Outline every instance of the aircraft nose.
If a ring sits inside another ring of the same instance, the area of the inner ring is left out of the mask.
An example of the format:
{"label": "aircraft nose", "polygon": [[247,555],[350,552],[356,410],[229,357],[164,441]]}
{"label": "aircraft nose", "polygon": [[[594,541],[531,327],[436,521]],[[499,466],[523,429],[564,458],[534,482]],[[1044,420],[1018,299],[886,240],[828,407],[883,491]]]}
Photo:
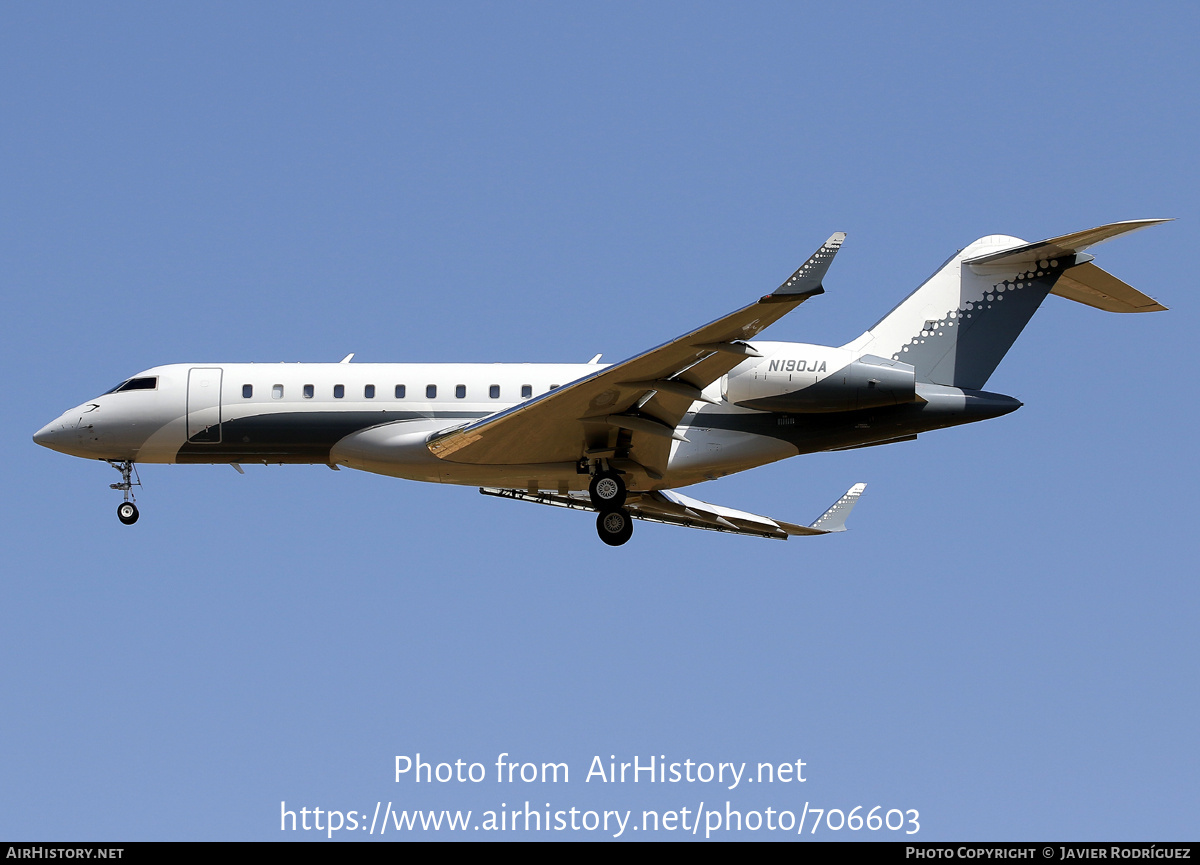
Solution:
{"label": "aircraft nose", "polygon": [[68,424],[61,418],[46,425],[36,432],[33,437],[34,442],[42,446],[56,450],[64,443],[68,430]]}
{"label": "aircraft nose", "polygon": [[34,442],[40,445],[50,447],[54,438],[54,424],[48,424],[37,431],[33,436]]}

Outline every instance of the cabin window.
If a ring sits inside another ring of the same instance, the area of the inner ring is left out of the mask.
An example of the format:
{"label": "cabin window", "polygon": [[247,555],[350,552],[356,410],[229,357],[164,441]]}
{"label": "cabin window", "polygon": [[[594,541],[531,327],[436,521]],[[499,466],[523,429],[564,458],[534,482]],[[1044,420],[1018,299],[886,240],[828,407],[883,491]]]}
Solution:
{"label": "cabin window", "polygon": [[284,386],[281,384],[275,384],[272,388],[272,399],[282,399],[284,394]]}
{"label": "cabin window", "polygon": [[426,386],[426,399],[435,399],[437,395],[437,386],[432,384]]}
{"label": "cabin window", "polygon": [[243,398],[248,399],[252,398],[253,394],[253,385],[249,384],[244,384],[242,388],[242,394]]}
{"label": "cabin window", "polygon": [[406,395],[406,386],[402,384],[396,384],[395,387],[395,399],[404,399]]}
{"label": "cabin window", "polygon": [[456,398],[460,399],[465,398],[466,394],[466,387],[463,383],[456,386],[455,393]]}
{"label": "cabin window", "polygon": [[345,392],[345,386],[342,384],[336,384],[333,389],[333,397],[339,399],[344,398]]}
{"label": "cabin window", "polygon": [[493,399],[498,399],[500,396],[500,385],[491,385],[489,389],[489,397]]}
{"label": "cabin window", "polygon": [[313,384],[305,384],[302,389],[303,397],[309,399],[314,398],[315,389]]}
{"label": "cabin window", "polygon": [[532,396],[532,386],[527,384],[521,386],[521,398],[528,398]]}
{"label": "cabin window", "polygon": [[373,399],[375,396],[375,385],[369,384],[364,386],[364,397],[368,399]]}

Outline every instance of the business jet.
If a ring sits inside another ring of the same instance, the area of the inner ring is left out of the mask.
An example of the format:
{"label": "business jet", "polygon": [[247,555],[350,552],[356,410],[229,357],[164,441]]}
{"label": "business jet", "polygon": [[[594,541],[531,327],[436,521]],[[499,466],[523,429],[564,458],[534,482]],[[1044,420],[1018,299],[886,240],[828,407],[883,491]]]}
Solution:
{"label": "business jet", "polygon": [[36,443],[73,456],[106,461],[120,472],[118,518],[125,525],[138,521],[136,463],[250,464],[326,464],[419,481],[477,486],[487,495],[593,512],[600,539],[614,547],[630,540],[634,519],[776,539],[841,532],[865,485],[858,482],[812,524],[797,524],[703,502],[675,490],[804,453],[845,450],[913,440],[924,432],[1006,415],[1023,404],[1012,397],[982,390],[988,378],[1048,294],[1104,310],[1125,313],[1163,311],[1165,307],[1097,266],[1084,250],[1109,239],[1168,220],[1124,221],[1033,243],[1002,235],[985,236],[953,255],[929,279],[857,339],[838,347],[758,340],[763,329],[823,291],[823,280],[846,235],[837,231],[777,289],[729,315],[619,363],[555,364],[400,364],[330,363],[257,364],[187,363],[148,368],[49,423],[33,436]]}

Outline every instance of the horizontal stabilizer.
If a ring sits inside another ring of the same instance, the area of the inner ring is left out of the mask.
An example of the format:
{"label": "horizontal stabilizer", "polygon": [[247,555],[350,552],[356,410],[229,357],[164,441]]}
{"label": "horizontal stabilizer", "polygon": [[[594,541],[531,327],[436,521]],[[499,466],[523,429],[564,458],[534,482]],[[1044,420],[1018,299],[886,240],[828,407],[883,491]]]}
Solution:
{"label": "horizontal stabilizer", "polygon": [[1166,311],[1166,307],[1094,264],[1089,262],[1067,269],[1055,283],[1051,293],[1104,311],[1124,313]]}
{"label": "horizontal stabilizer", "polygon": [[964,260],[963,263],[975,269],[1031,264],[1040,260],[1067,258],[1092,246],[1120,235],[1173,220],[1167,219],[1147,219],[1126,221],[1108,224],[1091,229],[1020,246]]}
{"label": "horizontal stabilizer", "polygon": [[[705,502],[668,490],[631,494],[625,504],[625,510],[636,519],[687,527],[784,540],[791,536],[824,534],[845,531],[845,520],[866,485],[860,483],[851,488],[839,501],[811,526],[803,526]],[[479,488],[482,494],[578,510],[595,511],[586,493],[558,494],[511,489]]]}

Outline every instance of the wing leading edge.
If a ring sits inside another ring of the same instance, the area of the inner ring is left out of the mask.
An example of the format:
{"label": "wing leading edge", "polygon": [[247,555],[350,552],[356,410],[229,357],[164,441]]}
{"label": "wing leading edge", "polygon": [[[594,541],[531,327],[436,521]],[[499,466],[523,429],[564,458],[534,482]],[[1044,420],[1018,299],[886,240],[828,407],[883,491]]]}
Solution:
{"label": "wing leading edge", "polygon": [[700,392],[747,358],[759,354],[746,342],[812,296],[825,292],[821,282],[846,235],[836,231],[781,287],[751,304],[676,339],[528,401],[432,439],[427,447],[437,457],[454,462],[503,465],[577,461],[593,454],[626,461],[652,478],[664,473],[672,439],[681,438],[674,429],[695,401],[710,401]]}

